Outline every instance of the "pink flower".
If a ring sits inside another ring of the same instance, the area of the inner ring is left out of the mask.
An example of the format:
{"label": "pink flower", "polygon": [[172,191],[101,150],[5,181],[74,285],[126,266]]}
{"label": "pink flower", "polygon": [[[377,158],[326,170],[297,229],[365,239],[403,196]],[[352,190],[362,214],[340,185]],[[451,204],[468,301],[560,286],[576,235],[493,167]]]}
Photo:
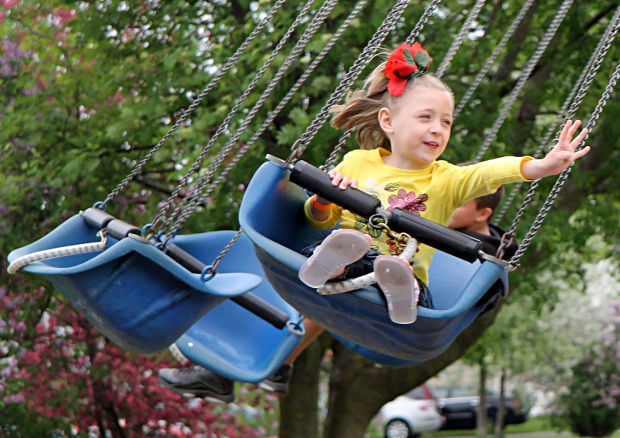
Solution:
{"label": "pink flower", "polygon": [[396,208],[400,208],[418,216],[420,211],[426,211],[426,205],[424,204],[428,199],[428,195],[425,194],[417,195],[413,192],[406,192],[404,189],[400,189],[396,195],[391,195],[388,199],[389,206],[387,211],[391,211]]}

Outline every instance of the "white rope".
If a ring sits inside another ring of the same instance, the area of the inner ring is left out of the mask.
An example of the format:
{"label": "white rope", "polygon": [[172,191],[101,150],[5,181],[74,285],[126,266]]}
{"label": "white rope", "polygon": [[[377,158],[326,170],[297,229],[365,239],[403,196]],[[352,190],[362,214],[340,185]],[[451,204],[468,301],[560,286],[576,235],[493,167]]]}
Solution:
{"label": "white rope", "polygon": [[348,292],[376,283],[375,273],[371,272],[362,276],[350,279],[346,279],[341,281],[328,283],[316,289],[320,295],[330,295]]}
{"label": "white rope", "polygon": [[189,360],[182,352],[179,347],[175,344],[172,344],[169,346],[169,350],[175,359],[182,365],[186,365],[189,361]]}
{"label": "white rope", "polygon": [[8,274],[13,274],[17,272],[23,267],[35,262],[61,257],[96,252],[105,250],[107,241],[108,240],[103,236],[101,242],[87,243],[67,246],[39,251],[24,255],[14,260],[7,269]]}
{"label": "white rope", "polygon": [[[362,276],[350,279],[346,279],[338,282],[327,283],[323,286],[317,288],[317,292],[321,295],[330,295],[348,292],[376,283],[375,273],[371,272]],[[398,257],[402,258],[410,263],[411,263],[414,256],[417,251],[417,241],[413,238],[409,238],[403,251]]]}

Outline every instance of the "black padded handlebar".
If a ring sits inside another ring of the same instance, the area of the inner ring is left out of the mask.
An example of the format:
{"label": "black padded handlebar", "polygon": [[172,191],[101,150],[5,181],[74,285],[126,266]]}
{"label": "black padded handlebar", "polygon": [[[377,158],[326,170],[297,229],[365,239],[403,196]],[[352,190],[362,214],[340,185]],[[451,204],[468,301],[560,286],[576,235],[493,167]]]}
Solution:
{"label": "black padded handlebar", "polygon": [[[230,299],[247,310],[279,329],[285,328],[288,320],[288,315],[270,303],[250,292],[230,298]],[[140,229],[132,225],[120,220],[109,214],[97,208],[89,208],[81,213],[82,217],[87,223],[95,228],[105,229],[108,234],[119,240],[128,236],[128,234],[135,234],[140,235]],[[170,242],[166,246],[165,252],[171,258],[180,264],[189,271],[195,273],[202,273],[206,265],[200,260],[180,247]]]}
{"label": "black padded handlebar", "polygon": [[[231,298],[230,299],[252,313],[271,324],[275,327],[280,329],[285,327],[288,320],[288,314],[287,314],[271,304],[250,292],[245,293]],[[166,252],[171,258],[179,263],[191,272],[196,273],[202,273],[206,265],[200,260],[178,246],[169,242],[166,246]]]}
{"label": "black padded handlebar", "polygon": [[474,238],[449,228],[399,209],[389,212],[382,210],[380,200],[360,190],[349,187],[343,190],[333,186],[328,174],[304,161],[298,161],[291,169],[290,181],[303,187],[335,203],[352,212],[367,218],[375,214],[379,214],[388,218],[388,226],[398,232],[408,233],[420,242],[470,262],[478,259],[481,246],[481,242]]}
{"label": "black padded handlebar", "polygon": [[298,161],[291,170],[290,180],[295,183],[344,208],[365,217],[369,217],[376,213],[381,206],[380,200],[362,191],[351,188],[348,188],[343,190],[331,184],[331,179],[328,174],[304,161]]}
{"label": "black padded handlebar", "polygon": [[393,229],[398,231],[407,233],[423,243],[450,254],[467,261],[472,262],[478,259],[481,246],[481,242],[472,237],[418,216],[412,214],[401,209],[394,209],[389,216],[388,221],[388,226]]}

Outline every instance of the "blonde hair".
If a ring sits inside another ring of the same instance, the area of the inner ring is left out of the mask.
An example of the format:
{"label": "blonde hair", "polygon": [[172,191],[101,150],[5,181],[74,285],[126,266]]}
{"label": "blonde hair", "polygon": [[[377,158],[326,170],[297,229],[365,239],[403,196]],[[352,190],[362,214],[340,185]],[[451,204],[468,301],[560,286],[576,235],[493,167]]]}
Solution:
{"label": "blonde hair", "polygon": [[[388,79],[385,72],[385,62],[383,62],[368,76],[362,89],[355,91],[348,96],[346,102],[340,105],[334,105],[330,110],[335,114],[331,122],[332,126],[341,129],[355,129],[357,140],[362,149],[374,149],[380,147],[391,150],[389,139],[379,125],[378,116],[379,110],[384,107],[393,108],[396,100],[402,98],[391,96],[387,91]],[[438,78],[426,73],[415,78],[410,79],[407,84],[407,90],[416,86],[422,86],[447,91],[454,102],[454,97],[450,88]]]}

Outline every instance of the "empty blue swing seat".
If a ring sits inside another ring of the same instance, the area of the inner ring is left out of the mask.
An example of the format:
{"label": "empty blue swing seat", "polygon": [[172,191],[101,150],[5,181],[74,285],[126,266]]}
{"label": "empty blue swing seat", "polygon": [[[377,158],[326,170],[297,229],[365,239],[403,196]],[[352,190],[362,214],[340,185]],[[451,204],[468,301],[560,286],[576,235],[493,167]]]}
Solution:
{"label": "empty blue swing seat", "polygon": [[[224,302],[205,315],[177,340],[176,345],[188,359],[221,375],[237,381],[256,382],[263,380],[277,370],[298,344],[304,335],[302,316],[279,295],[268,282],[264,281],[251,293],[289,315],[286,327],[279,328],[269,323],[230,300]],[[255,253],[252,243],[243,233],[239,239],[222,259],[217,272],[235,272],[241,270],[263,277],[264,273]],[[201,252],[200,243],[190,236],[177,236],[175,243],[190,252]],[[221,247],[227,244],[234,235],[234,231],[220,231],[211,233],[211,238]]]}
{"label": "empty blue swing seat", "polygon": [[392,366],[412,365],[432,359],[448,348],[458,335],[499,296],[507,294],[508,281],[505,266],[489,261],[470,263],[437,250],[430,269],[430,287],[436,309],[419,308],[417,321],[410,325],[393,324],[389,318],[384,298],[374,287],[367,287],[353,292],[334,295],[321,295],[298,280],[298,271],[306,259],[297,251],[325,236],[325,230],[318,231],[307,226],[303,211],[303,203],[308,198],[303,189],[289,181],[289,168],[267,161],[258,170],[248,186],[240,208],[239,218],[241,227],[254,244],[267,279],[288,303],[343,341],[347,346],[374,361]]}
{"label": "empty blue swing seat", "polygon": [[[152,353],[165,349],[171,345],[205,314],[230,297],[240,295],[257,287],[263,281],[260,276],[248,273],[219,273],[203,281],[200,274],[192,273],[150,243],[140,238],[128,237],[118,240],[109,237],[105,251],[54,258],[29,264],[22,271],[43,275],[62,295],[68,299],[76,310],[86,316],[98,330],[112,341],[132,351],[139,353]],[[37,241],[11,252],[8,257],[9,263],[27,254],[73,245],[97,242],[99,230],[88,223],[81,215],[77,214]],[[178,240],[191,247],[192,255],[207,264],[217,256],[225,244],[209,232],[175,238],[171,242]]]}

